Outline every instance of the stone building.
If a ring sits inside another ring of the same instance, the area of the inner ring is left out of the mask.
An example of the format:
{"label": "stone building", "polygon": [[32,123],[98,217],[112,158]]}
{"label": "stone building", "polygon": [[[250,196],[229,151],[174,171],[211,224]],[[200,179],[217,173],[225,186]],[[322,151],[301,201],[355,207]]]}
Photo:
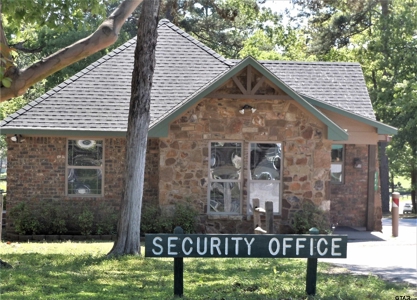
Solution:
{"label": "stone building", "polygon": [[[347,226],[363,226],[370,230],[381,230],[381,205],[377,169],[377,141],[396,133],[396,129],[376,121],[360,65],[356,63],[258,61],[251,57],[240,60],[227,60],[166,20],[159,23],[155,71],[152,91],[151,118],[145,175],[144,205],[155,204],[169,210],[175,203],[188,201],[200,212],[200,232],[251,233],[252,198],[259,198],[261,202],[272,201],[277,232],[290,232],[293,214],[308,202],[330,211],[333,222]],[[8,209],[22,202],[34,204],[48,201],[63,206],[70,203],[108,206],[117,211],[122,191],[131,77],[136,40],[134,38],[7,118],[1,124],[2,134],[6,134],[8,143]],[[13,219],[7,215],[7,233],[14,233]]]}

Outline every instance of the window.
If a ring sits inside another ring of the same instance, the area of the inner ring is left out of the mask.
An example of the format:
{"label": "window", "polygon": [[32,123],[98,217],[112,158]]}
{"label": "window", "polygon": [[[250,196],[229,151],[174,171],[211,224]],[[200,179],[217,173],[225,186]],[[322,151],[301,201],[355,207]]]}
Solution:
{"label": "window", "polygon": [[86,195],[91,196],[103,196],[103,141],[99,140],[68,140],[68,144],[67,148],[68,152],[67,158],[68,157],[66,169],[67,173],[67,194],[70,195],[82,196]]}
{"label": "window", "polygon": [[343,183],[344,155],[344,146],[342,145],[332,145],[331,156],[331,183]]}
{"label": "window", "polygon": [[249,156],[249,199],[250,203],[249,208],[249,212],[252,213],[252,199],[257,198],[260,200],[260,206],[265,208],[265,201],[273,201],[273,210],[276,214],[280,212],[280,201],[281,175],[281,167],[282,149],[280,143],[250,143],[249,148],[250,155]]}
{"label": "window", "polygon": [[241,204],[242,194],[241,190],[242,170],[242,143],[238,142],[211,142],[210,145],[209,176],[208,201],[209,213],[230,214],[237,214],[241,213]]}

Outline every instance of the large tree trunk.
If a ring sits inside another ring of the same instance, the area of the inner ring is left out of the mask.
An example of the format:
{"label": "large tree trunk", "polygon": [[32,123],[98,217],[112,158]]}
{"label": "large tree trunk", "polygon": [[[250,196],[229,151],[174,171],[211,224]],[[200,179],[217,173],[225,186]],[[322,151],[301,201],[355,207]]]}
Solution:
{"label": "large tree trunk", "polygon": [[389,176],[388,157],[386,154],[386,148],[388,144],[388,142],[384,141],[380,141],[379,144],[379,150],[380,162],[379,166],[380,178],[381,198],[382,204],[382,212],[384,213],[388,213],[389,211],[390,194],[389,191]]}
{"label": "large tree trunk", "polygon": [[[0,84],[0,103],[23,94],[34,84],[44,79],[50,75],[72,64],[113,44],[117,40],[121,28],[125,21],[143,0],[124,0],[121,4],[99,27],[93,34],[47,57],[25,69],[20,70],[15,66],[8,69],[5,76],[11,78],[11,85],[8,89]],[[4,35],[2,24],[0,24],[0,40],[7,48],[7,42]]]}
{"label": "large tree trunk", "polygon": [[150,95],[151,91],[153,74],[155,65],[155,54],[157,39],[157,32],[159,5],[159,0],[145,0],[142,9],[138,24],[137,43],[135,53],[135,60],[132,78],[132,89],[129,114],[127,140],[125,183],[119,218],[117,233],[117,239],[109,255],[140,254],[140,226],[144,179],[145,161],[147,140],[150,117]]}
{"label": "large tree trunk", "polygon": [[[417,213],[416,199],[417,181],[417,168],[413,168],[411,171],[411,192],[412,208],[414,213]],[[416,165],[414,162],[414,166]]]}

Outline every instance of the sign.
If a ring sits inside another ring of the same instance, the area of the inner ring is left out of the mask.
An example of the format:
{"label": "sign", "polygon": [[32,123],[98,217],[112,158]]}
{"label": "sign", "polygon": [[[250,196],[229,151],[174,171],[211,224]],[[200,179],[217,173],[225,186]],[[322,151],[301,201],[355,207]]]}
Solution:
{"label": "sign", "polygon": [[278,234],[252,235],[248,234],[238,235],[221,234],[217,235],[185,234],[147,234],[145,237],[145,257],[194,257],[231,258],[235,257],[248,258],[279,258],[283,257],[292,258],[347,258],[347,236],[337,235],[288,235]]}

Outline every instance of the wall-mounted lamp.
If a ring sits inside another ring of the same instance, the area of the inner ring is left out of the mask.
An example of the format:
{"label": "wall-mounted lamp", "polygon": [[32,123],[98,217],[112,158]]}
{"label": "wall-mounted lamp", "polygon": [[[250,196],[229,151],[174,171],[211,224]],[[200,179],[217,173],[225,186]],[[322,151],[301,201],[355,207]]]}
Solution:
{"label": "wall-mounted lamp", "polygon": [[15,135],[11,137],[11,141],[18,143],[20,143],[26,140],[22,137],[22,135],[15,134]]}
{"label": "wall-mounted lamp", "polygon": [[250,109],[252,113],[256,112],[256,108],[254,108],[251,106],[247,104],[245,104],[239,111],[239,113],[244,114],[245,109]]}
{"label": "wall-mounted lamp", "polygon": [[354,168],[358,169],[362,168],[362,162],[360,158],[354,158],[353,163]]}

